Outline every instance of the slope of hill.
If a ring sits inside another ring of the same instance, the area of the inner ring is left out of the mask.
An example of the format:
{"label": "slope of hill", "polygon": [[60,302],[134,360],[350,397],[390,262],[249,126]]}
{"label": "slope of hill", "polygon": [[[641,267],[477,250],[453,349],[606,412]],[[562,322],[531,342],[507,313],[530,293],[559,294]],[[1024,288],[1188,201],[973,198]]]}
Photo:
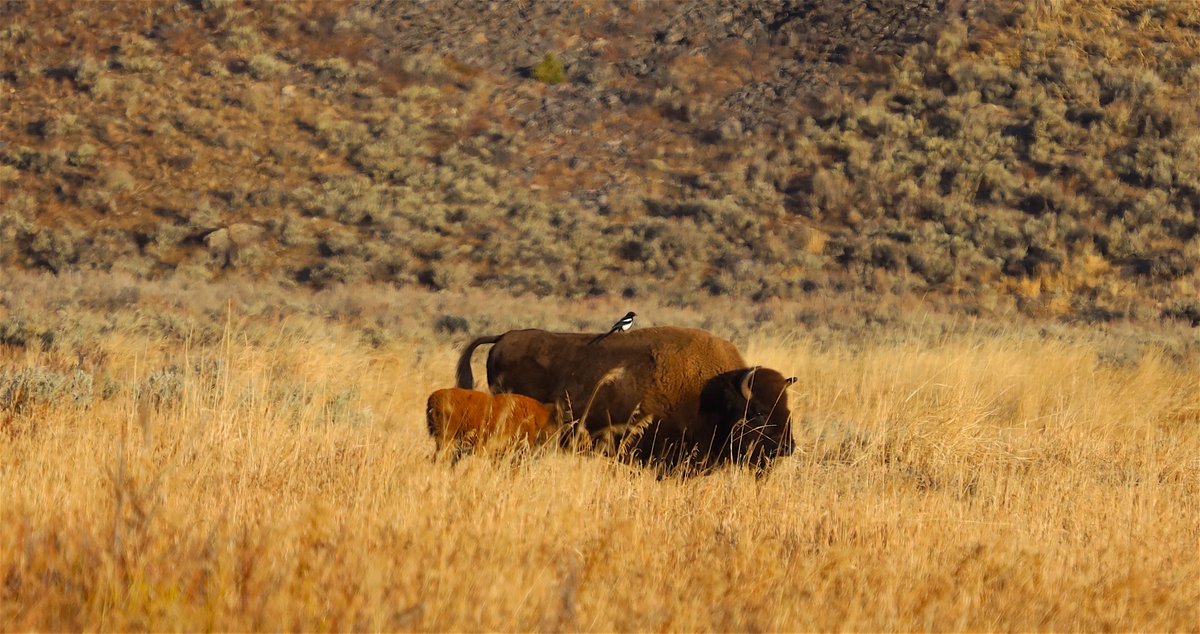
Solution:
{"label": "slope of hill", "polygon": [[242,2],[71,3],[15,0],[0,5],[0,95],[0,264],[7,267],[117,270],[150,277],[174,273],[205,278],[237,273],[320,287],[359,280],[439,288],[475,286],[558,296],[647,295],[685,305],[719,294],[762,300],[810,295],[915,295],[985,313],[1017,306],[1029,314],[1095,320],[1177,318],[1200,323],[1200,128],[1192,97],[1200,87],[1200,7],[1143,0],[1008,2],[903,0],[703,2]]}

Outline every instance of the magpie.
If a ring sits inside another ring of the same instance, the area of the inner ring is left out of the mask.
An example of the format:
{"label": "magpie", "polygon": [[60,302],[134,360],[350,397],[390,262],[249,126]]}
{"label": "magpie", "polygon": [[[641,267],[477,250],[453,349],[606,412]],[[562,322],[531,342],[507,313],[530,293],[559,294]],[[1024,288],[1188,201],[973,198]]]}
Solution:
{"label": "magpie", "polygon": [[596,343],[617,332],[626,332],[632,327],[636,313],[630,310],[623,318],[616,322],[608,332],[600,335],[589,342],[589,345]]}

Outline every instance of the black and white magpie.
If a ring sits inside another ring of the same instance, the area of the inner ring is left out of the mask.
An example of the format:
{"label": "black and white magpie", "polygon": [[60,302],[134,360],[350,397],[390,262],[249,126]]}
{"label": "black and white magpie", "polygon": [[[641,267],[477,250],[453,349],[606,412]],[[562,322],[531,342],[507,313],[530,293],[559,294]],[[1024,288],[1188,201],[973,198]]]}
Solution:
{"label": "black and white magpie", "polygon": [[631,310],[622,318],[616,322],[608,332],[600,335],[591,341],[588,345],[596,343],[617,332],[626,332],[632,327],[636,313]]}

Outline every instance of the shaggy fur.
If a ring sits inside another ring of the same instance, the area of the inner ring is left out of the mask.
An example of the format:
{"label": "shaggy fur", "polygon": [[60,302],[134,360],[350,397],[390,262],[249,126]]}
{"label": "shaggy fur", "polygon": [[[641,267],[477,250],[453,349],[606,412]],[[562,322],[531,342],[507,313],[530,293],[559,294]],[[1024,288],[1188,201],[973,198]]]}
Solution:
{"label": "shaggy fur", "polygon": [[[593,437],[611,428],[637,426],[638,438],[625,441],[635,459],[669,467],[686,463],[700,467],[750,459],[764,467],[774,456],[790,454],[792,443],[785,382],[778,372],[760,370],[759,380],[752,381],[750,402],[736,389],[750,369],[733,344],[703,330],[674,327],[636,329],[605,341],[604,346],[588,346],[594,335],[522,330],[480,337],[469,343],[460,357],[457,375],[459,388],[474,387],[470,358],[478,345],[494,344],[487,358],[488,383],[493,392],[514,392],[570,410],[571,404],[580,402],[615,368],[623,369],[620,378],[598,391],[592,408],[582,417],[584,426]],[[756,425],[756,438],[766,438],[753,449],[746,442],[728,443],[749,413],[769,417],[771,425]],[[701,396],[711,381],[717,381],[709,389],[702,407]]]}
{"label": "shaggy fur", "polygon": [[553,407],[519,394],[489,394],[485,392],[456,388],[436,390],[429,397],[427,403],[427,425],[439,452],[450,449],[456,458],[469,451],[485,447],[503,449],[522,443],[532,446],[538,446],[555,437],[557,426],[552,415]]}

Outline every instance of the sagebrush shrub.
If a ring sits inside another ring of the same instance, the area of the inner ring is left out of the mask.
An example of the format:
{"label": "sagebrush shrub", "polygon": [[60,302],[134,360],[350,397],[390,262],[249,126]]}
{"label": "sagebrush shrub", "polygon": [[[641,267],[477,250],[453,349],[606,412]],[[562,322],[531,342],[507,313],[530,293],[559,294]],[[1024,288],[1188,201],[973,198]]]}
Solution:
{"label": "sagebrush shrub", "polygon": [[556,56],[551,53],[546,53],[538,64],[534,66],[531,73],[533,78],[543,83],[550,85],[555,85],[561,83],[566,80],[565,68],[563,64]]}
{"label": "sagebrush shrub", "polygon": [[65,373],[39,366],[18,368],[17,370],[0,370],[0,409],[15,412],[23,412],[31,406],[53,404],[60,406],[67,403],[82,406],[90,405],[94,396],[94,381],[92,375],[80,370]]}

